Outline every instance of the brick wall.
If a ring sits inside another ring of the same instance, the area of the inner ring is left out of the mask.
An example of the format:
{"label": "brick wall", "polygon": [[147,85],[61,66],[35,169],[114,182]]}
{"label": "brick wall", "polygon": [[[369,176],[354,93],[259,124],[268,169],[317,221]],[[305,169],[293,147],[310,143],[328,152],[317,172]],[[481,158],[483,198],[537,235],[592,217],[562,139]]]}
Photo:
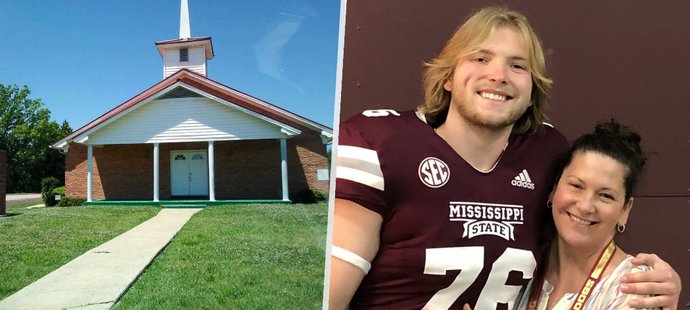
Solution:
{"label": "brick wall", "polygon": [[87,166],[87,148],[83,145],[74,143],[70,143],[68,152],[65,157],[65,196],[77,196],[86,197],[87,186],[86,182]]}
{"label": "brick wall", "polygon": [[[153,146],[149,144],[139,145],[108,145],[93,148],[93,156],[92,160],[93,166],[92,177],[93,199],[131,199],[152,200],[153,177],[152,161]],[[71,143],[65,159],[65,179],[66,195],[86,197],[87,193],[87,147],[81,144]]]}
{"label": "brick wall", "polygon": [[[329,189],[329,180],[317,180],[317,169],[329,169],[327,156],[326,147],[321,141],[320,134],[310,131],[303,131],[302,135],[287,140],[288,158],[288,168],[290,185],[290,193],[293,195],[305,188],[319,191],[323,193],[328,193]],[[293,185],[293,178],[300,182]]]}
{"label": "brick wall", "polygon": [[0,150],[0,215],[4,215],[6,212],[6,179],[7,175],[6,162],[6,150]]}
{"label": "brick wall", "polygon": [[94,160],[97,164],[101,190],[105,199],[126,199],[149,200],[153,200],[153,146],[149,144],[138,144],[136,145],[106,145],[101,148],[94,148]]}
{"label": "brick wall", "polygon": [[215,143],[216,152],[215,156],[216,170],[215,176],[216,194],[217,199],[280,199],[282,195],[281,190],[280,145],[277,140],[252,140],[248,141],[231,141]]}
{"label": "brick wall", "polygon": [[[248,141],[221,141],[215,143],[215,179],[216,199],[221,200],[244,199],[281,199],[280,142],[276,140],[250,140]],[[153,144],[139,144],[137,145],[109,145],[93,148],[93,199],[130,199],[153,200]],[[322,144],[319,134],[304,130],[302,135],[287,140],[288,162],[288,185],[291,197],[308,188],[328,193],[328,181],[316,181],[317,169],[327,169],[326,147]],[[87,179],[87,149],[84,145],[71,143],[65,161],[65,177],[66,195],[86,197]],[[171,199],[170,150],[207,150],[207,142],[199,143],[177,143],[160,145],[160,199]]]}

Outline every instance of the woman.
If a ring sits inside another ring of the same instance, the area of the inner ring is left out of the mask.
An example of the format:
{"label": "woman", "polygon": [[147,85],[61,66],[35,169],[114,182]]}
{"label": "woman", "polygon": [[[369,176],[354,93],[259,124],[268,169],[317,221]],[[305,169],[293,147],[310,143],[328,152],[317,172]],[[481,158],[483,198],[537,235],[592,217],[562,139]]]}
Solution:
{"label": "woman", "polygon": [[640,148],[640,136],[629,128],[612,121],[597,126],[594,133],[584,135],[575,141],[565,158],[564,165],[548,206],[552,212],[553,220],[558,234],[550,243],[547,262],[531,286],[531,293],[525,294],[519,305],[519,309],[625,309],[629,300],[640,296],[621,293],[619,289],[623,275],[649,269],[645,266],[632,266],[632,258],[614,243],[614,234],[623,232],[634,201],[633,191],[646,160]]}

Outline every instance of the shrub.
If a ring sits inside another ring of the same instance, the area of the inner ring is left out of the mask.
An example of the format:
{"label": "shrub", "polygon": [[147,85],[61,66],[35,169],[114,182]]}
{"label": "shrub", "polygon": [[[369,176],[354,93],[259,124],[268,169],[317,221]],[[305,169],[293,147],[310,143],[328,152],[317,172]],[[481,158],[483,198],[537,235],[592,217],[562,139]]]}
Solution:
{"label": "shrub", "polygon": [[298,192],[291,197],[290,197],[293,203],[299,203],[308,204],[315,203],[317,202],[313,191],[309,189],[303,189]]}
{"label": "shrub", "polygon": [[302,203],[309,204],[316,203],[320,201],[323,201],[327,199],[327,195],[319,191],[308,189],[303,189],[298,192],[291,197],[292,202],[297,203]]}
{"label": "shrub", "polygon": [[327,200],[328,195],[327,193],[323,193],[315,190],[316,191],[313,191],[314,196],[317,201],[322,201]]}
{"label": "shrub", "polygon": [[61,182],[56,178],[52,177],[48,177],[41,180],[41,195],[46,207],[56,206],[56,201],[53,194],[53,190],[59,186]]}
{"label": "shrub", "polygon": [[63,196],[62,198],[56,206],[61,207],[82,206],[86,199],[85,197],[73,196]]}
{"label": "shrub", "polygon": [[[65,187],[63,186],[61,187],[56,187],[52,192],[52,196],[54,200],[55,198],[56,195],[60,195],[61,199],[65,197]],[[60,201],[56,200],[54,205],[58,205]]]}
{"label": "shrub", "polygon": [[58,187],[54,189],[52,193],[54,197],[56,195],[64,196],[65,194],[65,188],[63,185],[62,187]]}

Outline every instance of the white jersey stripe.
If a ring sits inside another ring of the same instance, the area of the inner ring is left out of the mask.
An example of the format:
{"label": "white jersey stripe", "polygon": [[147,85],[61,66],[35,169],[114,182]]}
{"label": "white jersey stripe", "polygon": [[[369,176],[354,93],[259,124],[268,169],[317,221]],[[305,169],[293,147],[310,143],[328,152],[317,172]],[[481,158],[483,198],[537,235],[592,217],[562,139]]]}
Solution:
{"label": "white jersey stripe", "polygon": [[338,166],[336,169],[336,178],[349,180],[364,185],[383,191],[384,189],[384,181],[383,177],[371,174],[364,171],[348,167]]}
{"label": "white jersey stripe", "polygon": [[384,182],[383,175],[377,153],[372,150],[360,147],[339,145],[337,153],[337,159],[336,178],[346,179],[355,182],[384,191]]}
{"label": "white jersey stripe", "polygon": [[380,167],[378,156],[376,151],[370,149],[359,147],[342,145],[338,145],[338,158],[352,158],[371,163],[376,165]]}

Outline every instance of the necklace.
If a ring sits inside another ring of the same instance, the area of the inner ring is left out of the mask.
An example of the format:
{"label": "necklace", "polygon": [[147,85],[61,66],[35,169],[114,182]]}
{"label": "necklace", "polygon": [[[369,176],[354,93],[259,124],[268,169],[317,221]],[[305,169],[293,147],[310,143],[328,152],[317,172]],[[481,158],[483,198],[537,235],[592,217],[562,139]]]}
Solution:
{"label": "necklace", "polygon": [[505,152],[505,151],[507,148],[509,141],[507,141],[504,147],[499,155],[491,167],[487,169],[480,169],[471,164],[470,164],[473,168],[482,173],[488,173],[492,171],[497,165]]}
{"label": "necklace", "polygon": [[[492,171],[497,165],[505,152],[509,143],[509,139],[505,145],[501,152],[491,167],[487,169],[482,169],[478,168],[465,159],[460,155],[461,158],[466,162],[473,168],[478,171],[482,173],[488,173]],[[452,148],[453,148],[450,144],[439,132],[440,127],[435,127],[437,128],[433,128],[433,131]]]}

